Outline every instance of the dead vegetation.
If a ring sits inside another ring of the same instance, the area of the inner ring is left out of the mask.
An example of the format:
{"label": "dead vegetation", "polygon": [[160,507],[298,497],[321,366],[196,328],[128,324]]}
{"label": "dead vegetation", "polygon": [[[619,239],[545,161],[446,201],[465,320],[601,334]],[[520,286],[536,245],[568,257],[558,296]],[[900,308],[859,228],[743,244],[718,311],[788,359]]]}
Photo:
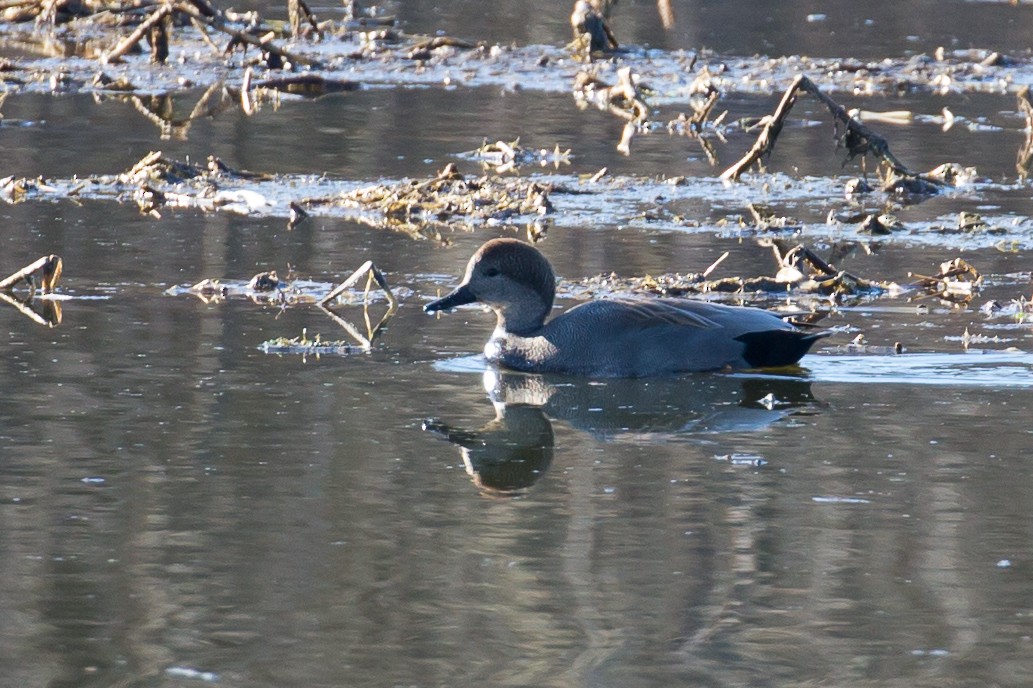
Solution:
{"label": "dead vegetation", "polygon": [[910,272],[908,276],[914,279],[914,285],[923,288],[927,295],[934,296],[948,303],[962,305],[970,303],[983,281],[982,275],[970,264],[961,257],[941,263],[939,272],[934,275],[924,275]]}
{"label": "dead vegetation", "polygon": [[421,181],[404,180],[400,182],[367,186],[333,197],[303,199],[300,203],[306,209],[329,204],[355,208],[372,214],[372,221],[410,234],[416,238],[441,238],[433,227],[449,224],[466,224],[487,222],[514,222],[521,216],[542,217],[554,211],[549,196],[552,187],[528,180],[493,176],[470,178],[462,175],[451,162],[433,178]]}
{"label": "dead vegetation", "polygon": [[602,275],[581,282],[580,286],[590,292],[646,293],[661,296],[678,297],[718,293],[757,297],[818,296],[838,301],[850,298],[869,298],[901,293],[901,288],[893,282],[867,279],[839,269],[819,256],[811,249],[799,243],[784,251],[778,242],[769,242],[775,262],[774,275],[750,276],[739,275],[712,279],[710,276],[727,257],[727,253],[703,272],[686,274],[674,273],[636,277],[621,277],[616,274]]}

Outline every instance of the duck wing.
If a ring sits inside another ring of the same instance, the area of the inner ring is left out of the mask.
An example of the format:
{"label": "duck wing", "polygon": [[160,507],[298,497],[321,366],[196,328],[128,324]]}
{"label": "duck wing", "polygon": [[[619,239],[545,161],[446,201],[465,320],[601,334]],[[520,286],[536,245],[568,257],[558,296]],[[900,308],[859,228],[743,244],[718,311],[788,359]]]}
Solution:
{"label": "duck wing", "polygon": [[744,335],[774,331],[797,331],[797,327],[776,314],[759,308],[727,305],[689,299],[673,298],[640,299],[635,298],[605,298],[579,306],[570,312],[584,311],[580,315],[613,320],[631,328],[640,330],[658,327],[685,327],[709,330],[723,330],[728,337],[735,338]]}
{"label": "duck wing", "polygon": [[648,329],[654,327],[667,326],[688,327],[704,329],[715,329],[723,326],[719,321],[707,315],[708,308],[711,304],[683,299],[646,299],[606,298],[583,304],[570,311],[580,315],[600,319],[612,318],[624,325],[636,329]]}

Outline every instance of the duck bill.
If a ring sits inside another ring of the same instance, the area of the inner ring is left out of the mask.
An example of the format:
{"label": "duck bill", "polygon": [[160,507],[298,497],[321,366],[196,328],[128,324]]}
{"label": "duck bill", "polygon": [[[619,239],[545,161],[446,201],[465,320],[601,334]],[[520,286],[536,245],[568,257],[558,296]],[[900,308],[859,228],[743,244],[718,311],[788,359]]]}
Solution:
{"label": "duck bill", "polygon": [[458,287],[450,293],[443,297],[425,305],[424,310],[427,313],[431,313],[450,310],[458,306],[469,304],[477,301],[476,297],[465,283]]}

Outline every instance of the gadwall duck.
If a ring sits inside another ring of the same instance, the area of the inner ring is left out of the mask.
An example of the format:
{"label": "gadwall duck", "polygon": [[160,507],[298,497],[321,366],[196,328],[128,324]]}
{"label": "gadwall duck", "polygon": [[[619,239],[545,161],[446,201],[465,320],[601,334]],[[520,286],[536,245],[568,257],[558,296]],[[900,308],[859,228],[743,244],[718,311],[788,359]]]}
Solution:
{"label": "gadwall duck", "polygon": [[605,298],[583,303],[545,322],[555,299],[555,277],[550,263],[536,248],[515,239],[488,240],[470,259],[462,283],[449,294],[424,306],[428,314],[479,301],[491,308],[497,316],[497,325],[484,349],[487,360],[502,367],[526,372],[568,374],[595,377],[645,377],[690,372],[775,367],[795,364],[817,340],[829,334],[824,331],[805,331],[765,310],[674,298],[642,299]]}

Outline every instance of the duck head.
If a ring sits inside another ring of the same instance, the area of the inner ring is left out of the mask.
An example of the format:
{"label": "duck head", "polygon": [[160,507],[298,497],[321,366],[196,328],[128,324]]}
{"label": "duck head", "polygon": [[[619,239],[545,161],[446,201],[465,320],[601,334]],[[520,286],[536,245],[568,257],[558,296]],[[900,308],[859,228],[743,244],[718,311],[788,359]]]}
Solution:
{"label": "duck head", "polygon": [[519,335],[530,335],[540,329],[553,304],[555,293],[555,276],[547,259],[534,247],[516,239],[502,238],[488,241],[470,258],[462,283],[447,295],[426,305],[423,310],[428,313],[449,310],[457,306],[478,302],[485,304],[496,313],[499,328],[506,332]]}

